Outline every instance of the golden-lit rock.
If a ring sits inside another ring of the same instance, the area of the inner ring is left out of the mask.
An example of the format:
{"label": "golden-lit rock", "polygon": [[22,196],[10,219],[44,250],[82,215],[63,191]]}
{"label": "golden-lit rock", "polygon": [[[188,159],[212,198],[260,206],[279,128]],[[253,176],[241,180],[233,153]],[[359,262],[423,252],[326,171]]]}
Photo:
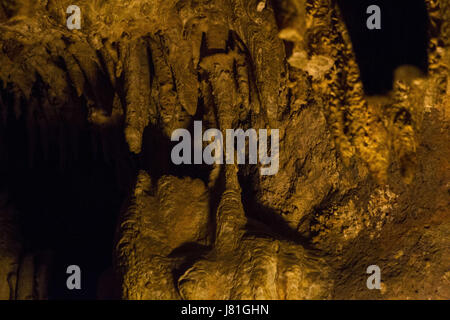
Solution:
{"label": "golden-lit rock", "polygon": [[[351,38],[340,8],[331,0],[230,1],[158,0],[102,1],[78,0],[82,18],[80,30],[66,28],[66,9],[73,1],[0,0],[0,164],[20,162],[2,151],[18,148],[25,140],[29,167],[56,154],[61,164],[77,156],[81,142],[96,161],[79,165],[92,175],[97,162],[115,167],[109,182],[128,195],[116,225],[112,265],[102,277],[102,283],[117,276],[122,299],[446,299],[450,297],[449,253],[450,109],[450,4],[444,0],[426,0],[429,17],[428,74],[408,64],[393,70],[393,87],[388,93],[366,96]],[[194,120],[203,121],[205,129],[280,129],[279,172],[274,176],[261,176],[259,165],[175,166],[170,160],[171,135],[175,129],[191,129]],[[0,299],[47,299],[50,259],[41,249],[22,251],[28,235],[22,233],[15,202],[21,195],[10,198],[0,194]],[[383,290],[366,290],[366,266],[376,264],[382,268]],[[27,130],[22,141],[17,122]],[[2,179],[1,190],[10,188]]]}

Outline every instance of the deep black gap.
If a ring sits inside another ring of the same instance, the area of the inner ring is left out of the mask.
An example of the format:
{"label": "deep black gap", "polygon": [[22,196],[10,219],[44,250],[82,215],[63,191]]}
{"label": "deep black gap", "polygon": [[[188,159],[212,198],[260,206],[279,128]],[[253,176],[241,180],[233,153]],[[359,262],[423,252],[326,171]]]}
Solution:
{"label": "deep black gap", "polygon": [[184,140],[182,138],[178,141],[171,141],[171,137],[169,137],[163,132],[162,125],[157,126],[153,125],[146,126],[143,136],[143,144],[147,148],[143,148],[140,160],[139,167],[150,173],[153,181],[157,181],[161,177],[165,175],[172,175],[180,178],[185,177],[197,178],[202,180],[207,185],[212,166],[204,163],[202,157],[202,164],[194,164],[194,121],[202,121],[202,137],[205,130],[209,129],[208,124],[203,121],[203,117],[205,112],[203,100],[199,98],[196,114],[189,121],[188,126],[182,123],[175,129],[184,128],[190,132],[191,138],[191,164],[183,164],[175,165],[171,159],[172,148]]}
{"label": "deep black gap", "polygon": [[[414,65],[426,74],[428,67],[428,30],[429,18],[424,0],[337,0],[349,32],[360,71],[365,92],[369,95],[386,93],[392,89],[394,69],[402,65]],[[366,25],[367,19],[371,16],[365,12],[370,5],[378,5],[381,10],[381,30],[369,30]]]}
{"label": "deep black gap", "polygon": [[[35,254],[51,251],[52,257],[51,276],[49,283],[49,299],[97,299],[98,282],[102,274],[112,266],[112,245],[118,214],[127,190],[117,182],[117,168],[115,162],[119,161],[122,167],[129,165],[128,172],[132,175],[133,169],[125,154],[107,162],[102,155],[101,144],[92,144],[95,130],[86,122],[84,126],[78,128],[78,157],[69,152],[66,157],[66,162],[61,165],[58,128],[67,124],[48,124],[49,133],[48,138],[49,151],[46,157],[43,153],[42,142],[39,138],[32,165],[30,165],[28,145],[29,140],[27,123],[24,116],[17,119],[10,113],[7,125],[2,127],[2,161],[4,169],[0,172],[2,185],[8,191],[11,202],[18,212],[25,252]],[[66,270],[69,265],[79,265],[82,273],[82,290],[68,290],[66,286],[67,275]],[[71,141],[65,141],[69,150],[71,150]],[[123,145],[126,141],[115,141]]]}

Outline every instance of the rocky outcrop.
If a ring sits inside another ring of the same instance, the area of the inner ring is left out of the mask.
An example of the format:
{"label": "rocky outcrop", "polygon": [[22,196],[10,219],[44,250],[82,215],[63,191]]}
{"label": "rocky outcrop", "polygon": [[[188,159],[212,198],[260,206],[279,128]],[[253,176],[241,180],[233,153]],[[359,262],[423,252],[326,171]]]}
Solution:
{"label": "rocky outcrop", "polygon": [[[0,1],[0,114],[2,130],[16,119],[26,119],[29,164],[33,165],[37,152],[48,155],[56,144],[63,165],[76,153],[80,128],[91,131],[93,148],[116,166],[117,181],[135,181],[121,184],[128,194],[118,221],[113,257],[123,299],[210,299],[449,298],[449,257],[448,180],[450,83],[449,78],[449,7],[445,1],[426,0],[430,21],[427,75],[412,66],[401,66],[395,70],[393,89],[389,93],[370,97],[365,94],[351,39],[340,8],[332,0],[257,0],[202,1],[134,0],[118,2],[78,0],[82,16],[81,30],[67,30],[65,9],[72,3],[64,0],[28,1]],[[176,128],[192,129],[193,120],[202,120],[206,129],[280,129],[279,171],[275,176],[260,175],[260,165],[218,165],[175,168],[170,162],[170,136]],[[32,267],[34,259],[23,252],[11,204],[0,205],[0,298],[45,298],[45,266]],[[383,275],[382,291],[369,291],[365,286],[366,267],[373,264],[380,265]],[[124,158],[138,159],[134,168],[125,167]],[[125,139],[128,151],[116,142]],[[42,289],[32,289],[36,280]]]}

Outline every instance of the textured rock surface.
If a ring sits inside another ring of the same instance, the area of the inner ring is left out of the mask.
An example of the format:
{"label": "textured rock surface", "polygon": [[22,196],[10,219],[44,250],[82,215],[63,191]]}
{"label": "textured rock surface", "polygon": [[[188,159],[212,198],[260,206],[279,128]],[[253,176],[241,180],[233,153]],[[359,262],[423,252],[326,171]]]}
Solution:
{"label": "textured rock surface", "polygon": [[[117,180],[129,194],[118,220],[113,254],[121,295],[125,299],[237,299],[450,298],[449,142],[450,100],[450,7],[445,0],[427,0],[430,18],[429,73],[424,76],[408,65],[396,70],[393,90],[384,96],[365,97],[350,37],[338,7],[332,0],[291,0],[269,1],[243,0],[182,0],[76,1],[82,12],[82,29],[67,31],[65,9],[74,2],[64,0],[0,1],[0,128],[4,133],[13,119],[25,119],[30,166],[38,153],[47,156],[56,144],[62,165],[76,153],[80,128],[90,128],[93,146],[116,167]],[[170,166],[169,136],[177,128],[191,128],[193,120],[202,120],[206,128],[280,129],[280,170],[275,176],[260,176],[258,165],[196,167],[184,170]],[[0,298],[45,298],[46,267],[34,265],[33,254],[23,252],[12,203],[0,199]],[[366,268],[374,263],[382,268],[382,291],[366,290]],[[130,169],[123,163],[128,156],[139,161]],[[128,151],[116,142],[125,139]],[[1,133],[1,143],[8,139]]]}

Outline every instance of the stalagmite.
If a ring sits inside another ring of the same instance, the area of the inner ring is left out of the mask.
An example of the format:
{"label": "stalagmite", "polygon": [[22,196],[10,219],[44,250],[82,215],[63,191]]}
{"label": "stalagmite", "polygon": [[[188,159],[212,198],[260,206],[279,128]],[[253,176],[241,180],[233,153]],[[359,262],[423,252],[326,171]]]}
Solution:
{"label": "stalagmite", "polygon": [[48,251],[46,252],[42,252],[38,253],[35,257],[35,290],[36,300],[47,300],[49,292],[49,286],[51,279],[52,274],[53,254]]}
{"label": "stalagmite", "polygon": [[13,109],[16,120],[17,120],[21,117],[22,113],[22,105],[21,107],[22,100],[22,96],[20,91],[16,87],[16,90],[14,90],[13,103]]}
{"label": "stalagmite", "polygon": [[[172,270],[183,261],[182,257],[171,257],[171,253],[178,247],[190,243],[204,241],[205,236],[204,232],[207,221],[207,209],[208,205],[205,188],[201,181],[187,178],[181,180],[174,177],[162,177],[156,185],[152,185],[151,179],[147,173],[141,171],[138,176],[134,192],[120,220],[120,237],[116,243],[116,257],[120,272],[124,298],[131,299],[178,299],[179,296],[175,287]],[[152,267],[148,269],[143,261],[147,261]],[[190,193],[190,197],[184,197],[187,189]],[[180,189],[183,184],[188,186],[186,188]],[[173,215],[179,218],[172,221]]]}
{"label": "stalagmite", "polygon": [[18,274],[17,281],[17,288],[16,299],[21,300],[32,300],[36,297],[34,295],[35,279],[35,275],[34,254],[25,254],[21,261]]}
{"label": "stalagmite", "polygon": [[22,241],[18,225],[18,213],[16,209],[13,205],[7,191],[2,189],[0,192],[0,300],[14,300],[16,296],[16,286],[18,269],[20,262],[20,257],[22,253]]}
{"label": "stalagmite", "polygon": [[237,174],[238,170],[236,165],[228,165],[224,168],[225,172],[225,189],[221,197],[216,214],[216,238],[215,243],[216,250],[222,254],[231,253],[238,248],[239,245],[245,231],[246,220],[241,198],[241,189],[238,180]]}

